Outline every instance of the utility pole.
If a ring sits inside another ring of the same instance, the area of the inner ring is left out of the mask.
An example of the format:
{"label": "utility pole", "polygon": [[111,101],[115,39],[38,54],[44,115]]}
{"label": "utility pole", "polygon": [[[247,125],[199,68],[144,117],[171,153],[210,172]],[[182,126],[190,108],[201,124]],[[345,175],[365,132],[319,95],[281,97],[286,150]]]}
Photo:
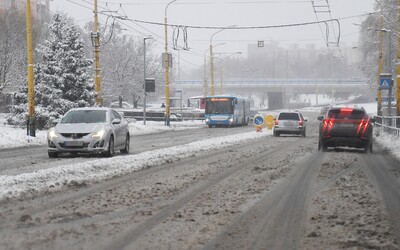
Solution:
{"label": "utility pole", "polygon": [[382,92],[380,88],[380,76],[382,72],[383,65],[382,50],[383,44],[382,46],[383,40],[383,36],[382,32],[383,26],[383,9],[381,5],[380,25],[379,32],[379,40],[380,38],[379,47],[379,53],[378,72],[378,87],[377,106],[377,115],[380,116],[382,115]]}
{"label": "utility pole", "polygon": [[204,56],[204,87],[203,85],[204,91],[204,97],[206,97],[208,93],[207,92],[207,72],[206,65],[207,67],[206,62],[206,56]]}
{"label": "utility pole", "polygon": [[[400,64],[397,64],[396,89],[396,110],[397,116],[400,116],[400,80],[399,76],[400,70]],[[397,58],[397,62],[399,62],[400,58],[400,46],[398,46]],[[398,0],[398,9],[400,15],[400,0]],[[397,127],[399,127],[400,125],[399,118],[396,123]],[[400,44],[400,36],[397,35],[398,40],[398,44]],[[398,25],[398,32],[400,32],[400,22]],[[400,21],[400,16],[398,16],[398,21]]]}
{"label": "utility pole", "polygon": [[213,47],[211,43],[210,44],[210,49],[209,47],[210,53],[210,69],[211,85],[211,95],[214,96],[215,94],[214,77],[214,72],[213,55]]}
{"label": "utility pole", "polygon": [[98,26],[98,7],[97,0],[94,0],[94,31],[92,34],[92,38],[94,41],[95,61],[95,79],[97,96],[96,101],[97,105],[101,107],[102,105],[101,89],[100,72],[100,38]]}
{"label": "utility pole", "polygon": [[[388,115],[391,116],[392,116],[392,99],[393,83],[394,81],[392,80],[393,78],[393,73],[391,61],[392,55],[392,33],[389,29],[387,32],[387,35],[389,39],[388,43],[389,48],[388,65],[388,71],[392,77],[391,81],[389,89],[388,104]],[[390,118],[390,126],[392,121]]]}
{"label": "utility pole", "polygon": [[165,79],[166,83],[165,90],[165,98],[166,104],[165,102],[166,109],[165,118],[165,122],[166,126],[170,126],[170,105],[169,86],[169,63],[168,44],[168,37],[167,30],[168,32],[167,14],[167,10],[170,4],[178,0],[173,0],[168,3],[165,8],[164,22],[165,40],[165,59],[164,57],[165,63]]}
{"label": "utility pole", "polygon": [[[210,48],[209,46],[210,54],[210,68],[211,86],[211,95],[213,96],[215,95],[214,82],[214,72],[213,55],[213,48],[212,41],[214,36],[219,33],[225,30],[225,28],[223,28],[214,33],[210,38]],[[228,28],[237,26],[235,25],[233,26],[229,26]]]}
{"label": "utility pole", "polygon": [[220,95],[224,94],[223,93],[223,62],[221,59],[220,66]]}
{"label": "utility pole", "polygon": [[27,130],[27,135],[35,137],[35,122],[36,124],[34,101],[34,67],[33,63],[32,42],[32,35],[31,12],[31,5],[30,0],[27,0],[26,5],[26,13],[27,35],[27,47],[28,59],[27,63],[28,63],[27,67],[28,71],[28,107]]}
{"label": "utility pole", "polygon": [[153,38],[151,37],[145,37],[144,39],[143,37],[144,54],[144,85],[143,83],[144,97],[143,114],[143,124],[146,125],[146,101],[147,97],[146,86],[146,40],[151,39]]}

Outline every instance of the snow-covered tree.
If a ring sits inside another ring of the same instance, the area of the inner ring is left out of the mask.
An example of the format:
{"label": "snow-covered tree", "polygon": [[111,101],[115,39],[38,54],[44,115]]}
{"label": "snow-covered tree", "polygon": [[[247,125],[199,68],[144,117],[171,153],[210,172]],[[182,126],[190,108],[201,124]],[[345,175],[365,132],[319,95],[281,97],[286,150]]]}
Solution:
{"label": "snow-covered tree", "polygon": [[398,22],[397,17],[398,13],[397,4],[397,0],[381,0],[380,3],[375,5],[376,14],[369,15],[362,23],[360,33],[359,43],[363,58],[361,68],[364,73],[368,78],[372,89],[377,89],[378,73],[379,51],[379,36],[381,8],[382,8],[383,18],[383,31],[384,29],[382,42],[383,46],[383,72],[389,72],[390,69],[395,70],[395,59],[398,51],[396,50]]}
{"label": "snow-covered tree", "polygon": [[[42,58],[42,62],[35,65],[35,111],[39,129],[45,127],[47,122],[59,117],[71,108],[90,106],[94,104],[95,96],[94,86],[90,71],[93,60],[85,58],[84,45],[77,28],[73,24],[66,16],[59,14],[54,14],[52,23],[49,26],[49,38],[37,50],[40,54]],[[25,121],[25,115],[27,111],[27,87],[25,86],[13,95],[17,104],[14,108],[14,115],[8,119],[11,124],[23,124]]]}

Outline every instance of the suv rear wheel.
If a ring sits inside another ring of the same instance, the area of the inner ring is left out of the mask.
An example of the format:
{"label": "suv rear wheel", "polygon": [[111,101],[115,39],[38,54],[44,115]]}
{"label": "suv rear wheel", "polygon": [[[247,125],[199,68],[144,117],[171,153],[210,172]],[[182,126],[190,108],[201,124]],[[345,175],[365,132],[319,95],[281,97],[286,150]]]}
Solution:
{"label": "suv rear wheel", "polygon": [[322,150],[322,151],[326,152],[327,151],[327,147],[325,143],[320,140],[319,139],[318,146],[318,151]]}
{"label": "suv rear wheel", "polygon": [[373,151],[372,139],[365,147],[365,149],[364,147],[365,152],[370,153],[374,152]]}

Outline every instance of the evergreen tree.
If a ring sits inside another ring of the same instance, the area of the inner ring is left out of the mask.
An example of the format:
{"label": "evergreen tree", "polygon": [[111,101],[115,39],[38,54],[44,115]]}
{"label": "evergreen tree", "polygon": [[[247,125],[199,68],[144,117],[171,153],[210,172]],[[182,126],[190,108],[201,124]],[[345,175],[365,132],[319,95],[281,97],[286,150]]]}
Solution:
{"label": "evergreen tree", "polygon": [[[66,16],[59,14],[55,14],[52,22],[49,26],[49,38],[45,41],[44,45],[40,45],[37,50],[41,55],[43,62],[35,65],[35,111],[39,129],[45,127],[47,122],[59,117],[71,108],[90,106],[94,105],[95,97],[94,84],[89,72],[92,60],[85,57],[83,42],[77,29]],[[25,86],[13,95],[17,104],[14,109],[14,116],[9,118],[9,123],[14,124],[23,124],[25,121],[25,115],[27,111],[27,87]]]}

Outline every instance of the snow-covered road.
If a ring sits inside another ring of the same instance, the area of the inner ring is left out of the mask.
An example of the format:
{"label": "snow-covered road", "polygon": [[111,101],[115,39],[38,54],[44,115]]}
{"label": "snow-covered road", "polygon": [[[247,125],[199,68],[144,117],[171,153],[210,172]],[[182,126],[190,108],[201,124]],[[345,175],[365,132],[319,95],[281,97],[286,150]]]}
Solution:
{"label": "snow-covered road", "polygon": [[[65,165],[58,165],[28,173],[22,173],[14,175],[0,175],[0,200],[13,197],[17,197],[22,194],[27,195],[37,195],[43,192],[58,191],[70,183],[85,184],[98,182],[104,180],[161,164],[178,159],[189,157],[203,151],[209,151],[231,146],[262,136],[268,136],[272,133],[264,129],[263,133],[248,132],[234,135],[236,137],[228,136],[224,136],[215,138],[196,141],[177,146],[147,151],[138,154],[125,156],[117,156],[110,159],[99,159],[89,160],[82,163],[73,163]],[[1,132],[0,148],[11,148],[34,145],[46,145],[46,131],[38,131],[36,137],[28,137],[25,130],[4,125],[5,115],[0,116]],[[183,130],[205,128],[203,121],[186,121],[184,122],[173,123],[171,127],[167,127],[159,122],[148,122],[145,127],[142,122],[136,122],[130,123],[130,131],[132,136],[138,135],[160,133]],[[400,159],[400,140],[390,135],[382,134],[378,137],[375,137],[375,141],[382,145],[386,151],[390,151]],[[364,104],[364,106],[372,111],[375,107],[374,104]],[[308,108],[303,111],[307,112],[318,112],[319,109]]]}

